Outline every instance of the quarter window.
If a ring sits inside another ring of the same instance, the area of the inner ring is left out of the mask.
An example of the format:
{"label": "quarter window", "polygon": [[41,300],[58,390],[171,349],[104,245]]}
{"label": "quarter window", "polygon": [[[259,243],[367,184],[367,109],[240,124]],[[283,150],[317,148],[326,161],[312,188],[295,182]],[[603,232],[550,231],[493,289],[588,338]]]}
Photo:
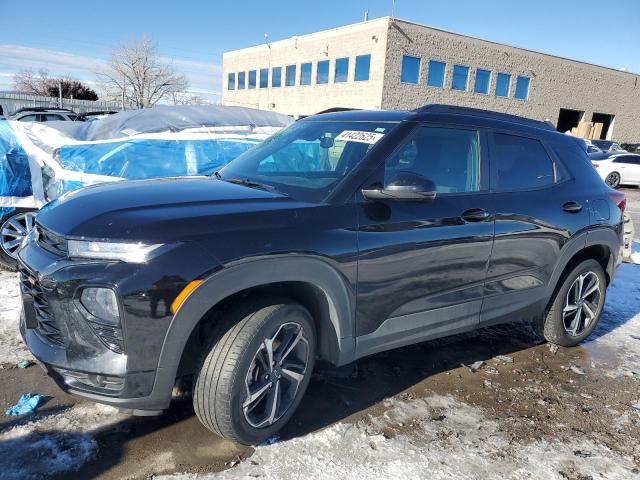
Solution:
{"label": "quarter window", "polygon": [[354,81],[368,81],[370,76],[370,65],[371,55],[368,54],[356,56],[355,67],[355,74]]}
{"label": "quarter window", "polygon": [[238,90],[242,90],[246,88],[245,81],[245,76],[246,76],[245,72],[239,72],[238,75]]}
{"label": "quarter window", "polygon": [[317,61],[317,73],[316,84],[327,84],[329,79],[329,60]]}
{"label": "quarter window", "polygon": [[404,55],[402,59],[401,76],[401,83],[419,84],[419,80],[421,60],[420,58]]}
{"label": "quarter window", "polygon": [[340,58],[335,60],[335,75],[334,82],[336,83],[347,82],[348,78],[348,74],[349,60],[348,58]]}
{"label": "quarter window", "polygon": [[268,86],[268,75],[269,71],[268,68],[262,68],[264,69],[260,69],[259,80],[259,84],[260,88],[267,88]]}
{"label": "quarter window", "polygon": [[488,94],[489,92],[490,81],[491,75],[491,71],[483,69],[477,69],[476,72],[474,88],[474,93]]}
{"label": "quarter window", "polygon": [[508,191],[541,188],[553,184],[554,180],[554,173],[553,164],[542,144],[539,140],[512,135],[495,133],[493,137],[493,142],[491,154],[492,178],[492,185],[495,190]]}
{"label": "quarter window", "polygon": [[235,73],[229,73],[228,76],[228,90],[235,90],[235,79],[236,81]]}
{"label": "quarter window", "polygon": [[301,66],[300,81],[300,85],[310,85],[311,83],[312,69],[312,64],[310,63],[302,63]]}
{"label": "quarter window", "polygon": [[422,127],[415,131],[407,142],[385,163],[385,185],[392,181],[400,172],[408,172],[419,175],[433,182],[438,193],[476,192],[480,190],[480,161],[478,145],[478,135],[476,131],[450,128],[432,127]]}
{"label": "quarter window", "polygon": [[446,67],[446,63],[434,60],[430,60],[428,72],[427,83],[429,86],[442,88],[444,85],[445,71]]}
{"label": "quarter window", "polygon": [[286,75],[285,82],[285,86],[295,86],[296,70],[296,65],[288,65],[286,68],[285,77]]}
{"label": "quarter window", "polygon": [[511,75],[506,73],[498,73],[497,75],[496,82],[495,95],[501,97],[508,97],[510,89]]}
{"label": "quarter window", "polygon": [[282,69],[281,67],[273,67],[272,70],[272,74],[271,85],[272,87],[277,88],[281,87]]}
{"label": "quarter window", "polygon": [[522,100],[527,100],[529,95],[530,78],[522,76],[518,76],[516,81],[515,94],[515,98]]}
{"label": "quarter window", "polygon": [[452,90],[466,91],[468,82],[469,71],[469,67],[460,65],[453,65],[453,72],[451,86]]}

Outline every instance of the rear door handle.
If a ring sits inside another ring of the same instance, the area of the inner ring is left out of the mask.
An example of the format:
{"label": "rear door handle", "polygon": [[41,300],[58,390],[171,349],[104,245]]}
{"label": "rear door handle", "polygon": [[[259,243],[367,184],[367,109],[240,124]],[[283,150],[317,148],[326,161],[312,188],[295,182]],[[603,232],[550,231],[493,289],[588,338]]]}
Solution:
{"label": "rear door handle", "polygon": [[483,209],[475,208],[474,209],[470,209],[463,212],[461,216],[462,219],[468,222],[479,222],[487,219],[491,215]]}
{"label": "rear door handle", "polygon": [[571,213],[577,213],[581,211],[582,207],[579,203],[571,201],[566,203],[562,207],[564,211]]}

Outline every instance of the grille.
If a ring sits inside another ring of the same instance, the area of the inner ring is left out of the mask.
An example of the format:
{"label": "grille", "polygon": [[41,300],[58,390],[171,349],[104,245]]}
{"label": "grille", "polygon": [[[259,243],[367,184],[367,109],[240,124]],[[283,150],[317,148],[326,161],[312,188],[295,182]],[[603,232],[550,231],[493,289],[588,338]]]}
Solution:
{"label": "grille", "polygon": [[62,237],[55,234],[39,225],[36,225],[36,231],[38,244],[43,248],[57,255],[66,256],[68,251],[67,246],[67,241]]}
{"label": "grille", "polygon": [[50,342],[59,346],[64,346],[64,341],[55,319],[53,315],[48,301],[39,283],[34,277],[23,271],[20,273],[21,287],[23,294],[27,295],[32,297],[38,324],[36,332]]}

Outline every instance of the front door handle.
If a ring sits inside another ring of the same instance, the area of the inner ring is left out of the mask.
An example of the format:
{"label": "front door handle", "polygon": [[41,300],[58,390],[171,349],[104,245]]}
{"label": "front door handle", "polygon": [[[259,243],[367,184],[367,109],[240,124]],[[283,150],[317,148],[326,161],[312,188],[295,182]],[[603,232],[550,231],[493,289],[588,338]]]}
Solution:
{"label": "front door handle", "polygon": [[479,222],[487,219],[491,215],[483,209],[473,208],[466,211],[462,213],[461,218],[468,222]]}
{"label": "front door handle", "polygon": [[582,207],[579,203],[571,201],[570,202],[566,202],[562,207],[564,211],[571,213],[577,213],[581,211]]}

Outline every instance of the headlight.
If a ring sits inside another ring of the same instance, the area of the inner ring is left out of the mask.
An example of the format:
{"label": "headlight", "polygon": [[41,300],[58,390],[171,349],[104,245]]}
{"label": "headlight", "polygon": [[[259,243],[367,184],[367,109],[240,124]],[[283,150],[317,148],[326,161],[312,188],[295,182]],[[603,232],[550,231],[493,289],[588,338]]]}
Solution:
{"label": "headlight", "polygon": [[92,287],[83,289],[80,300],[85,308],[102,323],[114,326],[119,326],[120,322],[117,298],[114,291],[108,288],[99,288]]}
{"label": "headlight", "polygon": [[109,242],[88,241],[68,240],[68,253],[69,257],[120,261],[131,263],[145,263],[158,254],[162,244],[154,244]]}

